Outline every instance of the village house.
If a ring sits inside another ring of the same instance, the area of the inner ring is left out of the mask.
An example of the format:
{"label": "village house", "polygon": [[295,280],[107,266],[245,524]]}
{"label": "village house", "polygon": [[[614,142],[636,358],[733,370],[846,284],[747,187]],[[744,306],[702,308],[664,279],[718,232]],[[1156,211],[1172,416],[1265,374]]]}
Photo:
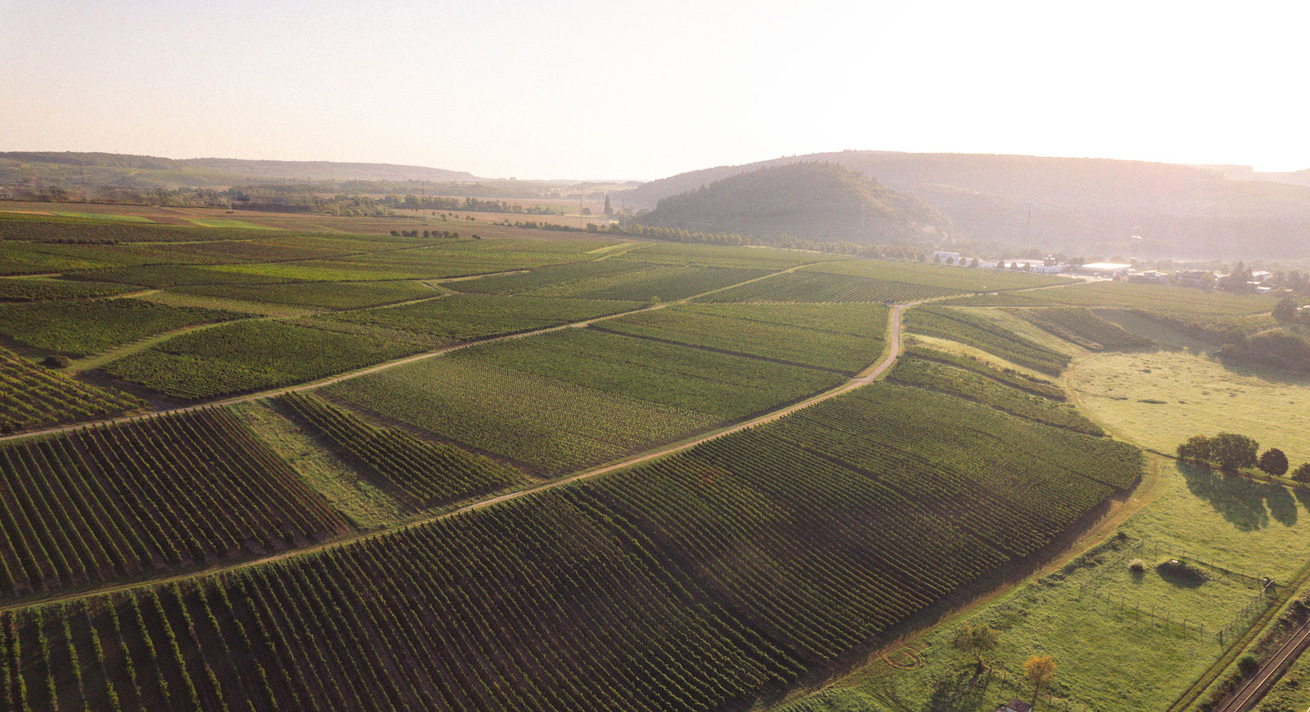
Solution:
{"label": "village house", "polygon": [[1007,703],[997,707],[996,712],[1031,712],[1033,708],[1032,705],[1016,698]]}

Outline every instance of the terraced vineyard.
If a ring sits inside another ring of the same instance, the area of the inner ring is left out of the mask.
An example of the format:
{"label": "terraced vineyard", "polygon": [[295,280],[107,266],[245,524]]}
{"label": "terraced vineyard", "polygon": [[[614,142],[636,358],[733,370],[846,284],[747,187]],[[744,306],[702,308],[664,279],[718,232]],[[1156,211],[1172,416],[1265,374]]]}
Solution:
{"label": "terraced vineyard", "polygon": [[400,430],[376,428],[318,398],[289,392],[279,399],[332,445],[333,449],[359,463],[390,490],[399,492],[414,509],[434,507],[496,490],[521,480],[517,473],[485,457],[472,454],[451,446],[424,442]]}
{"label": "terraced vineyard", "polygon": [[124,393],[100,389],[32,364],[9,351],[0,348],[0,433],[115,415],[144,406],[140,400]]}
{"label": "terraced vineyard", "polygon": [[924,306],[908,311],[906,317],[906,327],[913,332],[961,342],[1018,364],[1049,375],[1059,375],[1069,363],[1069,357],[1024,338],[993,322],[961,310],[934,306]]}
{"label": "terraced vineyard", "polygon": [[191,568],[223,559],[238,559],[323,540],[347,532],[346,524],[225,410],[205,410],[77,430],[64,435],[0,445],[0,529],[5,547],[0,552],[0,586],[8,595],[19,596],[123,579],[153,572]]}
{"label": "terraced vineyard", "polygon": [[1026,374],[1011,368],[996,367],[968,355],[924,347],[911,344],[905,348],[904,355],[911,358],[937,362],[975,373],[1016,389],[1057,401],[1067,400],[1067,394],[1061,387],[1046,379]]}
{"label": "terraced vineyard", "polygon": [[1049,333],[1093,351],[1139,349],[1152,347],[1153,341],[1134,334],[1113,323],[1101,318],[1087,308],[1046,308],[1020,310],[1019,314]]}

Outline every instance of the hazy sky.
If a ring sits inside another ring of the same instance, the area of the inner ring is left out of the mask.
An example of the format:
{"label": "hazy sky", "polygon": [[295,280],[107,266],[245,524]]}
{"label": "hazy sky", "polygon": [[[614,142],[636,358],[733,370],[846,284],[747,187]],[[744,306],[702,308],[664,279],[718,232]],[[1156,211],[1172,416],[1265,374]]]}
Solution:
{"label": "hazy sky", "polygon": [[1096,156],[1196,163],[1242,163],[1266,170],[1310,169],[1310,56],[1305,49],[1310,7],[1306,2],[906,1],[807,2],[520,0],[345,1],[0,0],[0,150],[82,150],[161,155],[407,163],[465,170],[487,177],[653,178],[704,167],[828,150],[870,149]]}

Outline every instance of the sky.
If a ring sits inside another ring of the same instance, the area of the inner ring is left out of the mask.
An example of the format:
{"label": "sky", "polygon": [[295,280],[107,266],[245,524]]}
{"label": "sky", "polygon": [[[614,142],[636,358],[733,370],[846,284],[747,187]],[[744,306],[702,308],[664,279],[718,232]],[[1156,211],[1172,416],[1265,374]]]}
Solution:
{"label": "sky", "polygon": [[705,167],[843,149],[1085,156],[1173,162],[1253,165],[1259,170],[1310,169],[1310,60],[1304,50],[1310,5],[1303,2],[1205,2],[863,0],[790,2],[717,0],[436,0],[410,1],[0,0],[0,150],[101,151],[165,156],[380,162],[441,167],[496,178],[652,179]]}

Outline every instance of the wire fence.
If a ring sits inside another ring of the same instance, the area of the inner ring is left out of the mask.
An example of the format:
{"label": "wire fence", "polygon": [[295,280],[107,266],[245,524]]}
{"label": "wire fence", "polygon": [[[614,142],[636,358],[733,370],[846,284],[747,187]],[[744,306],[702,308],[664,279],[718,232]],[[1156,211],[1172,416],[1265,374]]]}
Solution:
{"label": "wire fence", "polygon": [[1102,587],[1114,574],[1124,571],[1130,558],[1143,558],[1155,561],[1169,558],[1245,580],[1259,590],[1248,602],[1226,625],[1214,631],[1215,640],[1220,646],[1243,633],[1267,608],[1277,598],[1277,586],[1274,581],[1228,561],[1203,559],[1190,552],[1170,548],[1142,538],[1123,548],[1115,559],[1101,566],[1099,571],[1079,585],[1079,598],[1088,600],[1096,611],[1099,604],[1104,606],[1103,613],[1116,612],[1134,615],[1164,629],[1175,629],[1186,636],[1196,635],[1198,640],[1203,639],[1207,630],[1204,621],[1170,615],[1166,610],[1153,604],[1143,604],[1128,593],[1103,592]]}

